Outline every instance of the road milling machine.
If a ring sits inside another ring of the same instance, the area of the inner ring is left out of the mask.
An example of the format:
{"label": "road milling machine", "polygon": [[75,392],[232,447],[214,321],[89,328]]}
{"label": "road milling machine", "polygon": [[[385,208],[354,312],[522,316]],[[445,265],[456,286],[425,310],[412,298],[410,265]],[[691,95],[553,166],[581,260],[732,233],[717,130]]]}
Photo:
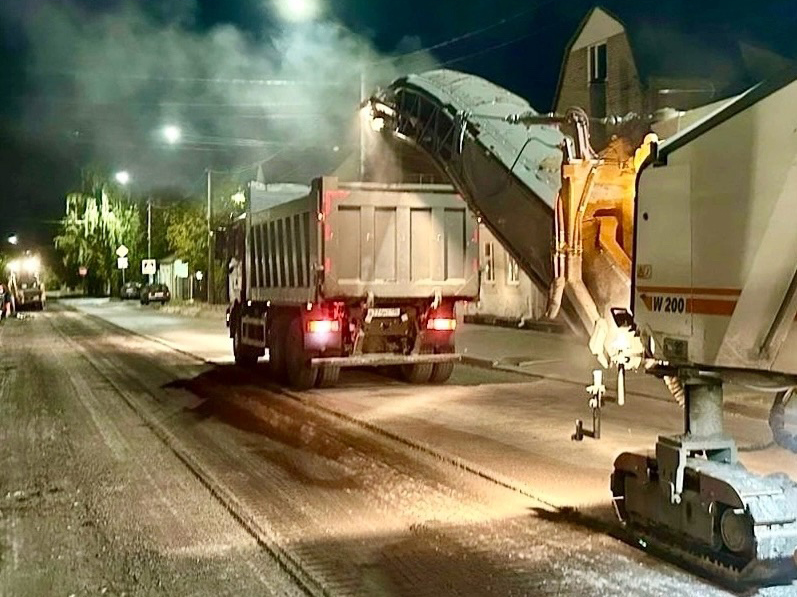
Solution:
{"label": "road milling machine", "polygon": [[[797,485],[785,475],[756,476],[739,464],[736,443],[723,429],[723,384],[731,383],[777,394],[770,421],[778,443],[797,452],[796,439],[783,429],[783,411],[797,380],[797,78],[797,70],[757,86],[660,143],[655,135],[615,136],[599,154],[589,144],[590,119],[578,108],[561,115],[535,113],[523,99],[478,77],[444,69],[400,78],[365,104],[375,129],[390,140],[414,145],[436,164],[536,285],[548,294],[548,317],[558,316],[589,339],[589,346],[603,367],[618,369],[618,404],[624,401],[624,372],[636,368],[661,378],[684,409],[684,434],[659,438],[653,455],[622,453],[616,460],[610,484],[616,511],[631,535],[692,565],[732,581],[759,581],[793,577],[797,568]],[[603,389],[599,375],[592,384],[592,405],[599,415]]]}

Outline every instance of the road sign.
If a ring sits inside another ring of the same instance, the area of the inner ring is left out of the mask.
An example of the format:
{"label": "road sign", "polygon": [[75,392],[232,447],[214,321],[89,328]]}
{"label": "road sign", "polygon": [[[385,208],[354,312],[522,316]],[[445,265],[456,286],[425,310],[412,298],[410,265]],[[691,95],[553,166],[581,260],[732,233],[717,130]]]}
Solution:
{"label": "road sign", "polygon": [[78,268],[78,272],[81,277],[85,277],[86,276],[88,272],[88,268],[84,266],[81,266]]}
{"label": "road sign", "polygon": [[141,270],[143,275],[155,275],[157,268],[156,264],[156,260],[152,259],[143,259],[141,262]]}
{"label": "road sign", "polygon": [[117,265],[118,269],[123,270],[127,269],[129,264],[128,262],[128,258],[126,257],[119,257],[117,260]]}
{"label": "road sign", "polygon": [[128,255],[129,251],[129,249],[123,244],[118,247],[116,251],[116,255],[120,258],[124,258]]}
{"label": "road sign", "polygon": [[176,278],[188,278],[188,263],[177,259],[174,263],[174,270]]}

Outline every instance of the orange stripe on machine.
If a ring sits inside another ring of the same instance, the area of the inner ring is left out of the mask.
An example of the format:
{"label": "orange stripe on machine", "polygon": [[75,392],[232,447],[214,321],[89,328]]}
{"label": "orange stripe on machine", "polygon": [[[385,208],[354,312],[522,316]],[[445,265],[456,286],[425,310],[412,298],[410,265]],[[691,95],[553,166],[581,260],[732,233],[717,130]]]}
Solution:
{"label": "orange stripe on machine", "polygon": [[670,314],[681,314],[685,313],[727,316],[732,315],[737,303],[736,299],[726,300],[714,298],[698,298],[690,296],[666,295],[666,296],[643,293],[640,297],[649,311]]}
{"label": "orange stripe on machine", "polygon": [[[649,311],[671,314],[689,313],[703,315],[732,316],[737,304],[737,297],[741,295],[741,290],[729,288],[704,288],[649,286],[636,286],[642,301]],[[705,298],[715,296],[728,298]]]}
{"label": "orange stripe on machine", "polygon": [[721,296],[741,296],[741,290],[732,288],[711,288],[689,287],[650,286],[641,286],[637,286],[637,291],[641,293],[678,294],[687,295],[698,295]]}

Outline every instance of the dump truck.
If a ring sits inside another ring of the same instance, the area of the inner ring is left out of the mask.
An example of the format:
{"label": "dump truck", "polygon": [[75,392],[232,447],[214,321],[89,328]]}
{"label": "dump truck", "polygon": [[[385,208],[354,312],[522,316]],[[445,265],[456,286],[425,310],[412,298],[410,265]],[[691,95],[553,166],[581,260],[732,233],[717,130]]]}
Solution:
{"label": "dump truck", "polygon": [[455,351],[456,303],[479,297],[478,221],[450,184],[393,184],[341,181],[332,176],[316,178],[310,186],[287,184],[249,185],[247,211],[226,233],[229,273],[227,321],[236,363],[249,367],[268,352],[268,367],[273,378],[298,389],[336,384],[341,368],[359,366],[393,366],[409,383],[445,383],[459,357]]}

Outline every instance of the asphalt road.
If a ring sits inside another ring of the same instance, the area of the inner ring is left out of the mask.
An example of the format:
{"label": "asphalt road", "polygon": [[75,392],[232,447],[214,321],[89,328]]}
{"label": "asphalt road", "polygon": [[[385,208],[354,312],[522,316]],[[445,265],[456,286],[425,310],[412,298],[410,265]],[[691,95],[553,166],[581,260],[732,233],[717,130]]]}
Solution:
{"label": "asphalt road", "polygon": [[184,595],[301,594],[282,570],[212,496],[130,408],[112,384],[84,356],[83,348],[90,339],[90,330],[74,326],[61,335],[70,314],[55,312],[37,313],[24,320],[9,321],[0,326],[0,552],[0,596],[139,595]]}
{"label": "asphalt road", "polygon": [[[614,413],[604,432],[609,441],[575,444],[569,441],[570,426],[584,399],[570,385],[460,366],[447,387],[410,387],[383,376],[356,371],[337,389],[296,394],[275,389],[259,372],[244,372],[229,364],[208,365],[185,353],[212,350],[198,343],[191,321],[117,304],[90,306],[92,312],[128,326],[151,336],[169,333],[157,342],[82,313],[58,308],[0,326],[0,393],[0,595],[95,594],[240,595],[258,594],[519,595],[727,595],[727,591],[611,538],[606,533],[562,515],[556,506],[576,506],[600,518],[605,515],[607,474],[617,448],[648,446],[657,433],[676,429],[681,413],[659,400]],[[794,466],[794,457],[769,450],[746,454],[749,466],[765,470]],[[728,424],[744,443],[767,439],[764,422],[733,416]],[[509,481],[510,489],[473,474],[474,468]],[[796,586],[762,589],[761,595],[794,595]]]}

